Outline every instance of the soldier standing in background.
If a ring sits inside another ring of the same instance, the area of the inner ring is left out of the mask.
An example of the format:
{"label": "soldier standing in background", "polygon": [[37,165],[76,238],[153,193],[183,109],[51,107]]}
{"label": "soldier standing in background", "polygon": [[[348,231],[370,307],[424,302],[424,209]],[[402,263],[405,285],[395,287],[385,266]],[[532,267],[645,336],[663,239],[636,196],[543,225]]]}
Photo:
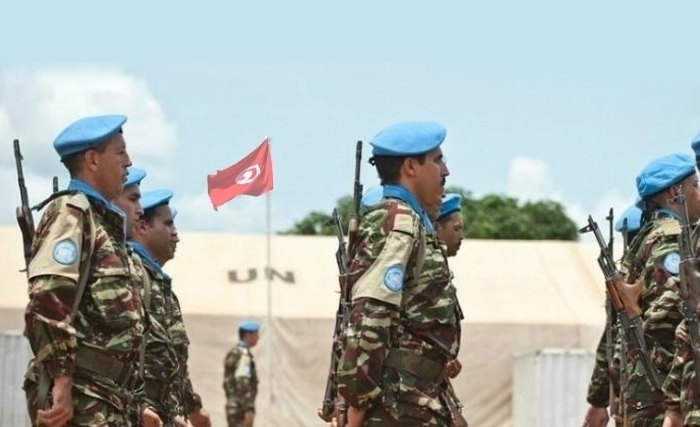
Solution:
{"label": "soldier standing in background", "polygon": [[239,342],[227,353],[224,364],[224,380],[223,385],[226,395],[226,414],[229,427],[253,427],[255,412],[255,403],[258,387],[258,377],[253,357],[250,351],[259,341],[259,326],[257,322],[248,320],[241,323],[238,329]]}

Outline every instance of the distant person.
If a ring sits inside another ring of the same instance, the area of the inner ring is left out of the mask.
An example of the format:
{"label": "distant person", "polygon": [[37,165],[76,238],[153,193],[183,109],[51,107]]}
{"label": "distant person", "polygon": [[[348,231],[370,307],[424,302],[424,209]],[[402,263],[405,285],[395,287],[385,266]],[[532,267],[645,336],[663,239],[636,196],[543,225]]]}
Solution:
{"label": "distant person", "polygon": [[253,356],[250,350],[258,343],[260,326],[258,322],[248,320],[241,323],[238,330],[239,341],[226,355],[224,366],[224,380],[223,385],[226,395],[226,412],[228,427],[253,427],[255,415],[255,401],[258,389],[258,377]]}

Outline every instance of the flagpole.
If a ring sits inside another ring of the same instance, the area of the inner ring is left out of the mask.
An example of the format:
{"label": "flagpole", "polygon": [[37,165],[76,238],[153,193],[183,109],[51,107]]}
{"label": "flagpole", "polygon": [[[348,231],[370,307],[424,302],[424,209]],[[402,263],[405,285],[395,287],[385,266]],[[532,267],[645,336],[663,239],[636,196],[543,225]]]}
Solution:
{"label": "flagpole", "polygon": [[[274,352],[273,349],[273,339],[274,334],[272,320],[272,288],[271,284],[272,280],[271,253],[271,237],[272,233],[271,226],[271,190],[266,193],[266,269],[267,301],[267,323],[269,332],[267,342],[268,354],[267,361],[268,383],[268,417],[271,417],[274,399],[273,394],[274,384],[272,383],[275,377],[272,372],[274,364],[273,359]],[[269,424],[272,420],[268,419]]]}

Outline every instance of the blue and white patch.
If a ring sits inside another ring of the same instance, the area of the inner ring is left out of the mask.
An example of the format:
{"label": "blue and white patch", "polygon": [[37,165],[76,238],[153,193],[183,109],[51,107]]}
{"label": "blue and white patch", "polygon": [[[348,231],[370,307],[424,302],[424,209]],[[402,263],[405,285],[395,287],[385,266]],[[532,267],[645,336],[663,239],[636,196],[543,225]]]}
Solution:
{"label": "blue and white patch", "polygon": [[55,244],[52,252],[52,256],[55,261],[60,264],[65,265],[72,265],[77,261],[78,255],[77,245],[72,241],[68,239],[63,239]]}
{"label": "blue and white patch", "polygon": [[404,275],[404,270],[403,266],[399,264],[395,264],[387,268],[384,274],[383,279],[384,284],[390,291],[394,292],[398,292],[403,289]]}
{"label": "blue and white patch", "polygon": [[673,275],[679,274],[680,254],[677,252],[671,252],[664,257],[663,263],[664,269],[669,273]]}

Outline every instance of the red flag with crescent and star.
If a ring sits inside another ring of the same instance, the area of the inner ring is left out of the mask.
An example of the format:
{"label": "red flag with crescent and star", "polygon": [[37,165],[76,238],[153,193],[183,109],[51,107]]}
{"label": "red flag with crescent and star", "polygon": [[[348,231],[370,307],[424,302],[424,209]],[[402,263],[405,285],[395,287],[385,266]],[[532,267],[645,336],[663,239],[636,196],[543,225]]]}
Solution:
{"label": "red flag with crescent and star", "polygon": [[269,138],[265,137],[261,145],[245,157],[233,165],[227,168],[207,177],[208,191],[209,196],[215,211],[220,206],[240,195],[259,196],[273,189],[273,172],[271,156],[269,146]]}

